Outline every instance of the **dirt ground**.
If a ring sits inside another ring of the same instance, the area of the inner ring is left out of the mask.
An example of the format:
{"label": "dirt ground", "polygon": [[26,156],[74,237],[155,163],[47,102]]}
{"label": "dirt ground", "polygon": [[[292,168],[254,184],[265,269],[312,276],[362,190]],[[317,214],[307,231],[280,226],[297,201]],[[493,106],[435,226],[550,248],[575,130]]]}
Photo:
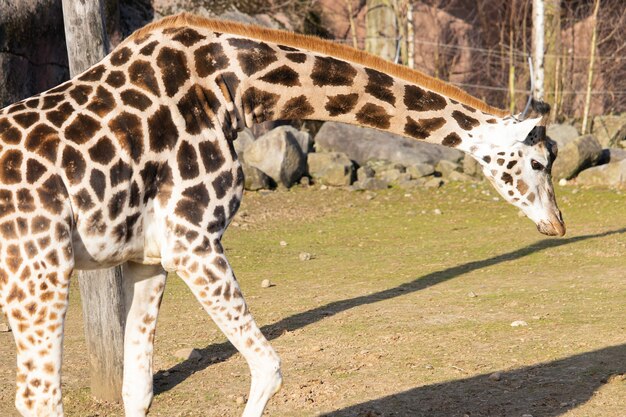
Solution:
{"label": "dirt ground", "polygon": [[[377,416],[472,417],[625,417],[626,412],[626,195],[613,191],[557,187],[557,195],[569,229],[565,238],[547,238],[537,233],[533,225],[495,195],[486,184],[476,185],[448,185],[439,190],[390,190],[373,194],[334,189],[309,189],[247,194],[240,213],[224,238],[227,252],[254,316],[282,358],[285,386],[271,401],[265,415],[282,416],[373,417]],[[248,392],[249,376],[245,362],[232,348],[177,277],[169,277],[157,331],[155,362],[155,396],[150,416],[238,416],[244,410],[240,400]],[[122,416],[121,405],[100,403],[90,397],[79,295],[74,281],[66,329],[64,369],[64,402],[67,416]],[[13,416],[14,345],[11,333],[0,333],[0,416]],[[186,346],[199,349],[203,359],[179,361],[173,353]],[[261,280],[270,279],[275,286],[261,289]],[[299,260],[303,251],[312,254],[311,260]],[[513,321],[525,321],[526,326],[511,327]]]}

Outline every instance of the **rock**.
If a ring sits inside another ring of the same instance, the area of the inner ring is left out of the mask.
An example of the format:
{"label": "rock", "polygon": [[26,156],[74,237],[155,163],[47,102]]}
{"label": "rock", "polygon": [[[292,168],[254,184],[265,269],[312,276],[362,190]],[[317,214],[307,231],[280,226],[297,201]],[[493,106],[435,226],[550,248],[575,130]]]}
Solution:
{"label": "rock", "polygon": [[454,149],[410,139],[380,131],[334,122],[326,122],[315,136],[315,146],[319,150],[342,152],[360,165],[364,165],[367,161],[373,159],[386,160],[407,166],[420,163],[434,165],[443,159],[450,160],[455,162],[460,161],[463,155],[461,151]]}
{"label": "rock", "polygon": [[418,188],[424,186],[427,180],[424,178],[417,178],[413,179],[407,180],[402,180],[397,183],[397,185],[401,188],[409,190],[412,189]]}
{"label": "rock", "polygon": [[11,329],[7,323],[0,323],[0,333],[5,332],[10,332],[11,330]]}
{"label": "rock", "polygon": [[602,115],[594,117],[592,125],[592,133],[598,140],[602,147],[616,146],[620,140],[620,138],[616,137],[618,132],[626,125],[626,113],[619,115]]}
{"label": "rock", "polygon": [[246,190],[255,191],[262,189],[271,189],[271,179],[260,170],[255,167],[243,162],[242,167],[244,175],[244,187]]}
{"label": "rock", "polygon": [[288,135],[294,138],[300,147],[302,153],[306,156],[309,152],[313,152],[313,140],[308,132],[298,130],[292,126],[288,125],[287,125],[274,128],[273,131],[277,131],[277,134],[281,134]]}
{"label": "rock", "polygon": [[358,168],[356,173],[357,179],[358,181],[362,181],[367,178],[371,178],[375,177],[375,170],[371,167],[367,165]]}
{"label": "rock", "polygon": [[471,298],[475,298],[478,296],[472,291],[471,291],[466,295]]}
{"label": "rock", "polygon": [[310,253],[306,252],[303,252],[299,254],[299,257],[300,261],[307,261],[311,259],[312,257]]}
{"label": "rock", "polygon": [[626,148],[626,122],[613,137],[610,142],[609,145],[614,147],[625,148]]}
{"label": "rock", "polygon": [[306,170],[306,157],[295,137],[289,129],[285,129],[285,126],[274,129],[262,136],[245,148],[245,162],[254,167],[260,170],[271,178],[278,184],[289,187],[300,180]]}
{"label": "rock", "polygon": [[287,246],[288,244],[286,241],[282,240],[279,242],[279,244],[282,248],[283,247]]}
{"label": "rock", "polygon": [[580,136],[576,127],[566,123],[562,124],[552,124],[548,126],[546,133],[548,137],[557,142],[559,149],[560,149]]}
{"label": "rock", "polygon": [[354,185],[356,189],[361,190],[380,190],[389,188],[389,183],[381,179],[377,178],[367,178],[362,181],[355,182]]}
{"label": "rock", "polygon": [[199,360],[203,357],[202,356],[199,351],[193,348],[185,348],[177,350],[174,354],[174,355],[177,359],[186,360]]}
{"label": "rock", "polygon": [[354,171],[353,163],[345,154],[337,152],[323,153],[316,152],[309,154],[307,159],[308,171],[313,179],[327,185],[338,186],[346,186],[352,183]]}
{"label": "rock", "polygon": [[238,405],[242,405],[246,403],[246,399],[245,396],[237,396],[235,400],[236,404]]}
{"label": "rock", "polygon": [[435,170],[433,166],[428,164],[417,163],[417,164],[410,165],[406,166],[406,172],[410,174],[412,178],[417,179],[415,178],[420,178],[434,174]]}
{"label": "rock", "polygon": [[437,215],[441,215],[442,213],[443,212],[439,209],[437,208],[433,210],[433,214]]}
{"label": "rock", "polygon": [[268,279],[264,279],[263,281],[262,279],[261,286],[263,288],[268,288],[272,286],[272,284],[270,280]]}
{"label": "rock", "polygon": [[465,174],[478,179],[484,179],[482,167],[478,161],[475,158],[468,154],[465,154],[462,163],[462,170]]}
{"label": "rock", "polygon": [[378,178],[391,184],[397,184],[403,181],[407,181],[411,179],[411,175],[405,172],[405,174],[398,169],[390,169],[377,173]]}
{"label": "rock", "polygon": [[456,163],[446,160],[440,160],[435,167],[435,171],[441,173],[442,177],[448,178],[451,173],[455,171],[460,172],[462,169],[460,165]]}
{"label": "rock", "polygon": [[307,176],[303,176],[300,180],[300,185],[304,187],[307,187],[311,185],[311,179]]}
{"label": "rock", "polygon": [[566,186],[568,182],[565,178],[561,178],[558,182],[558,185],[561,186]]}
{"label": "rock", "polygon": [[528,326],[528,323],[522,320],[516,320],[511,323],[511,327],[521,327]]}
{"label": "rock", "polygon": [[602,154],[602,148],[596,139],[591,135],[581,136],[570,142],[563,147],[559,149],[557,158],[552,167],[552,176],[558,179],[562,178],[569,179],[573,178],[581,171],[596,164],[599,161]]}
{"label": "rock", "polygon": [[601,156],[597,163],[599,165],[606,164],[612,162],[617,162],[626,159],[626,149],[616,148],[608,148],[602,150]]}
{"label": "rock", "polygon": [[577,184],[581,185],[596,186],[605,186],[626,188],[626,159],[620,161],[594,167],[588,169],[581,172],[576,179]]}
{"label": "rock", "polygon": [[475,179],[466,174],[461,172],[455,171],[453,171],[448,175],[447,179],[451,181],[466,182],[470,182],[474,180]]}
{"label": "rock", "polygon": [[238,133],[237,138],[234,140],[233,145],[236,152],[240,160],[244,161],[245,149],[252,144],[256,140],[251,130],[246,128],[239,132]]}
{"label": "rock", "polygon": [[445,183],[445,181],[440,178],[436,177],[438,178],[432,178],[424,183],[424,186],[430,188],[438,188],[444,185]]}
{"label": "rock", "polygon": [[500,381],[502,377],[502,373],[500,372],[495,372],[490,375],[489,374],[489,379],[493,381]]}

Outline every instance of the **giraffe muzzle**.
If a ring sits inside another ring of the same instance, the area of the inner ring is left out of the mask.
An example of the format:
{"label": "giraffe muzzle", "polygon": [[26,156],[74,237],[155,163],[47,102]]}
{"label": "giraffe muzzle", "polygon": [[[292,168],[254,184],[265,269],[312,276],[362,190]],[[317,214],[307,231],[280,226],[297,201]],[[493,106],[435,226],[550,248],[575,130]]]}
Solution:
{"label": "giraffe muzzle", "polygon": [[556,214],[551,215],[549,220],[543,220],[537,223],[537,228],[540,233],[550,236],[564,236],[566,232],[566,227],[559,209]]}

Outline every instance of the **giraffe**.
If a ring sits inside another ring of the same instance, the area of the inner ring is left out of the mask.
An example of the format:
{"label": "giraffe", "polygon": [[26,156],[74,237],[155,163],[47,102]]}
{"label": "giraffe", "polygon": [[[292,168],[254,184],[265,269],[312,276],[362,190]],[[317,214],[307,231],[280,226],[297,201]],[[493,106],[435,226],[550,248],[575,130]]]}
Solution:
{"label": "giraffe", "polygon": [[72,271],[123,265],[127,320],[125,332],[123,398],[126,416],[145,416],[152,401],[152,356],[157,316],[168,272],[176,272],[247,362],[251,373],[250,392],[243,416],[261,416],[268,400],[282,385],[280,361],[252,317],[219,240],[240,205],[243,191],[243,173],[232,144],[239,130],[259,122],[281,119],[333,120],[365,126],[459,149],[478,159],[486,175],[504,199],[522,209],[544,235],[564,235],[565,227],[554,196],[549,172],[558,150],[545,136],[546,105],[535,103],[537,117],[521,120],[440,81],[351,48],[291,33],[218,21],[182,14],[153,23],[131,35],[101,62],[58,87],[0,110],[0,304],[12,325],[17,351],[16,408],[23,416],[62,416],[61,365],[64,320],[68,303],[68,286]]}

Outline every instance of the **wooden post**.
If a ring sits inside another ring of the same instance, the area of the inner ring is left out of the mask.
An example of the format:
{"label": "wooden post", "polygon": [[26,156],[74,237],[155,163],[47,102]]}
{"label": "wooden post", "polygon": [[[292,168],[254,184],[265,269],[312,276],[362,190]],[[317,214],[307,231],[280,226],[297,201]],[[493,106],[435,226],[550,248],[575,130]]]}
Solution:
{"label": "wooden post", "polygon": [[387,60],[393,61],[396,53],[396,20],[394,12],[388,0],[367,0],[366,27],[366,32],[367,36],[365,46],[366,51],[379,56]]}
{"label": "wooden post", "polygon": [[[125,320],[125,308],[122,287],[122,270],[120,266],[105,270],[80,272],[78,277],[81,295],[85,334],[88,349],[92,394],[101,400],[120,401],[123,371],[123,347]],[[108,52],[108,42],[103,23],[101,0],[63,0],[63,11],[67,47],[71,77],[78,74],[102,59]]]}

